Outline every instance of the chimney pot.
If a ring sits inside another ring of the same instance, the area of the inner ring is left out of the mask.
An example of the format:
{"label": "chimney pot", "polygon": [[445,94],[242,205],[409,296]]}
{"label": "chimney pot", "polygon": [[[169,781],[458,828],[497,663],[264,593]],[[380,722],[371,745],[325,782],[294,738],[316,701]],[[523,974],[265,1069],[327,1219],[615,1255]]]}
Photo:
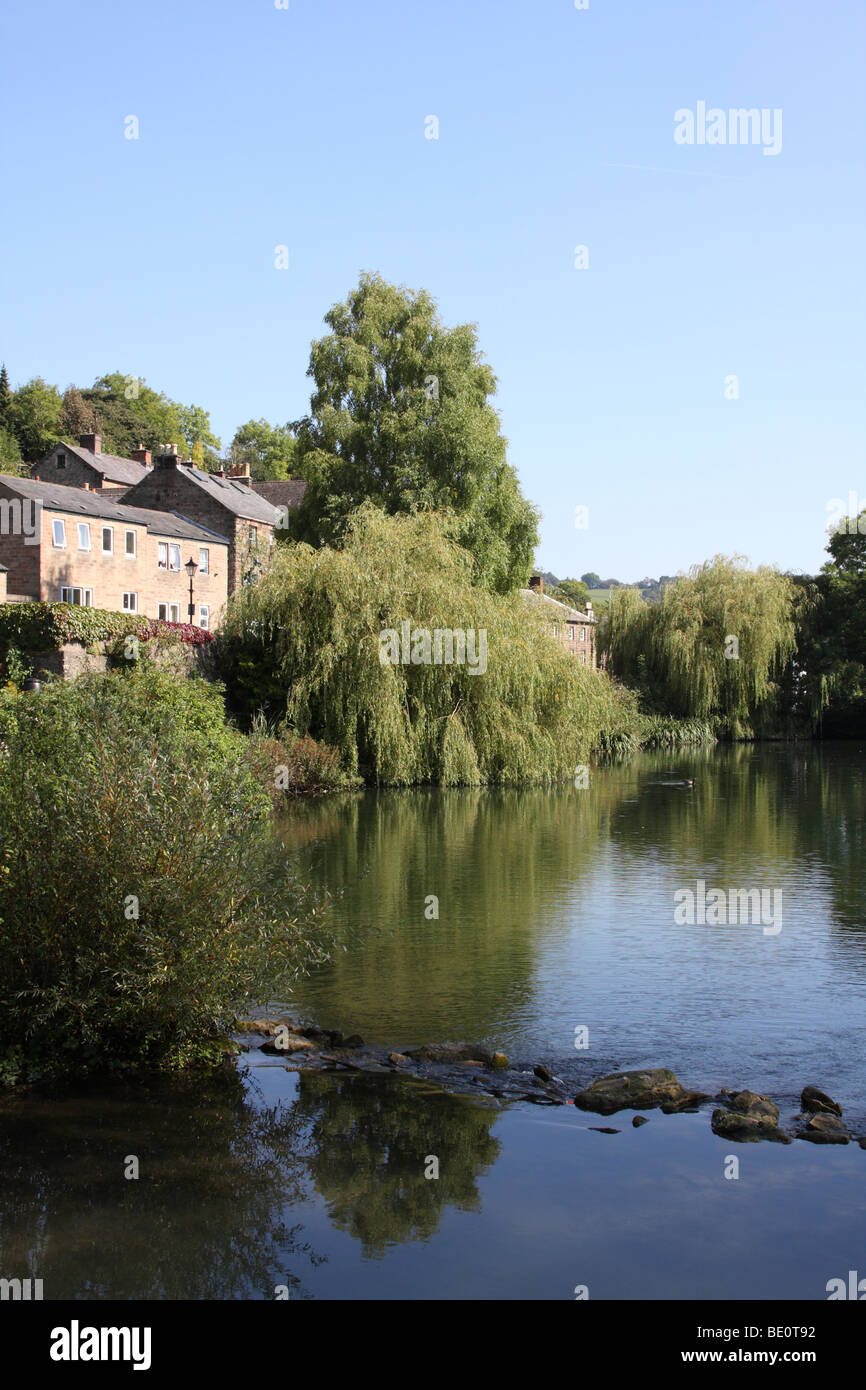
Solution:
{"label": "chimney pot", "polygon": [[151,450],[139,445],[131,454],[132,459],[147,466],[151,466]]}

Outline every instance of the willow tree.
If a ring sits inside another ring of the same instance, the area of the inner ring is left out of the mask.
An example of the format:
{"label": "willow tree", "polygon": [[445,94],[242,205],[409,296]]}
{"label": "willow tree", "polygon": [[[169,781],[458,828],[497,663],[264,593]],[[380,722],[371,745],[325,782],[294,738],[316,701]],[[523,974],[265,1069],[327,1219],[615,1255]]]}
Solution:
{"label": "willow tree", "polygon": [[367,502],[349,518],[342,549],[297,544],[279,547],[262,581],[233,595],[215,650],[234,705],[250,714],[261,706],[273,721],[285,720],[298,732],[339,747],[344,769],[379,783],[515,783],[573,775],[574,768],[623,716],[619,693],[604,674],[584,668],[567,655],[519,595],[497,595],[473,584],[473,558],[453,540],[455,518],[427,512],[391,517]]}
{"label": "willow tree", "polygon": [[613,592],[602,638],[610,669],[627,681],[645,676],[645,688],[673,714],[706,719],[717,717],[732,736],[747,734],[774,715],[781,677],[796,648],[795,591],[791,580],[771,566],[750,570],[743,558],[718,555],[667,586],[660,604],[647,604],[629,589]]}
{"label": "willow tree", "polygon": [[308,372],[315,384],[309,415],[297,425],[298,451],[297,468],[308,484],[302,503],[290,516],[291,537],[316,545],[339,543],[345,516],[367,499],[391,515],[432,509],[453,511],[458,520],[457,538],[473,556],[475,581],[499,593],[527,583],[537,539],[537,512],[522,494],[516,472],[506,459],[506,444],[493,403],[497,380],[478,348],[475,328],[470,323],[449,327],[442,323],[431,295],[391,285],[377,275],[365,274],[343,303],[335,304],[324,318],[332,332],[313,343]]}

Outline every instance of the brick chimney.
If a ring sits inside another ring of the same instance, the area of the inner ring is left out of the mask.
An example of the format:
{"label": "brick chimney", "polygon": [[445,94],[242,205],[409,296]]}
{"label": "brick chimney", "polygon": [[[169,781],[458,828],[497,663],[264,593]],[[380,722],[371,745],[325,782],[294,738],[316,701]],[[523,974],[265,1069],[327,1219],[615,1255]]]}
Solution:
{"label": "brick chimney", "polygon": [[230,467],[229,472],[229,476],[232,481],[238,482],[244,484],[247,488],[251,487],[252,480],[250,475],[248,462],[243,462]]}
{"label": "brick chimney", "polygon": [[171,445],[168,449],[159,455],[157,459],[157,467],[163,469],[176,469],[178,464],[177,445]]}
{"label": "brick chimney", "polygon": [[530,577],[529,584],[529,588],[542,594],[544,593],[544,580],[542,575],[536,574]]}
{"label": "brick chimney", "polygon": [[102,453],[102,439],[101,434],[95,433],[83,434],[79,436],[79,442],[81,447],[86,449],[97,455]]}
{"label": "brick chimney", "polygon": [[132,452],[130,457],[135,461],[147,466],[151,466],[151,453],[150,449],[145,448],[140,444],[137,449]]}

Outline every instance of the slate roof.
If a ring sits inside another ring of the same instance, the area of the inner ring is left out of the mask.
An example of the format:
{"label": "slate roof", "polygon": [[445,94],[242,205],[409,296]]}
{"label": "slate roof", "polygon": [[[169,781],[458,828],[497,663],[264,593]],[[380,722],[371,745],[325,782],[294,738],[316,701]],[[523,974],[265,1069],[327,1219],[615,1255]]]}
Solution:
{"label": "slate roof", "polygon": [[150,533],[200,541],[217,542],[228,545],[228,538],[187,518],[175,511],[166,512],[113,502],[106,493],[0,474],[0,484],[13,493],[41,502],[46,509],[81,515],[120,523],[144,525]]}
{"label": "slate roof", "polygon": [[245,484],[229,476],[221,478],[180,462],[177,470],[191,477],[206,494],[235,515],[247,520],[257,521],[274,526],[280,516],[279,509]]}
{"label": "slate roof", "polygon": [[285,506],[291,509],[300,506],[306,491],[307,485],[303,479],[286,479],[278,480],[252,481],[252,490],[260,495],[273,505],[277,507]]}
{"label": "slate roof", "polygon": [[584,624],[597,622],[595,614],[586,614],[534,589],[522,588],[519,592],[525,600],[542,603],[556,611],[551,612],[551,617],[559,617],[562,622],[576,622]]}
{"label": "slate roof", "polygon": [[152,467],[133,460],[105,453],[97,453],[77,445],[62,444],[60,447],[65,451],[73,454],[100,473],[108,481],[133,485],[152,471]]}

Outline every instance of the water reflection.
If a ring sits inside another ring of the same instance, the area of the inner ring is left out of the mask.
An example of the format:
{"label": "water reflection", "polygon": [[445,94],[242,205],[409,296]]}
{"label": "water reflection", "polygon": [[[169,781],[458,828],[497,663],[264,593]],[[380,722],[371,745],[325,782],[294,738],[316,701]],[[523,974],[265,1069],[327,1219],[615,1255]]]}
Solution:
{"label": "water reflection", "polygon": [[[248,1085],[233,1071],[222,1075],[113,1086],[94,1084],[71,1091],[4,1099],[0,1113],[0,1247],[3,1277],[42,1278],[45,1299],[220,1299],[249,1296],[270,1297],[276,1283],[290,1283],[296,1296],[303,1295],[305,1275],[320,1258],[287,1217],[304,1192],[305,1172],[297,1156],[300,1120],[290,1107],[260,1107],[251,1101]],[[139,1158],[139,1179],[124,1178],[130,1155]]]}
{"label": "water reflection", "polygon": [[[396,1078],[385,1082],[378,1076],[330,1076],[303,1074],[294,1111],[307,1125],[310,1175],[327,1205],[332,1224],[360,1241],[365,1256],[381,1256],[387,1248],[401,1242],[429,1239],[438,1229],[444,1207],[479,1212],[481,1204],[477,1178],[490,1170],[501,1148],[489,1131],[497,1112],[466,1099]],[[436,1159],[438,1176],[426,1176],[434,1171],[428,1160]]]}
{"label": "water reflection", "polygon": [[[722,746],[648,755],[592,772],[589,788],[384,792],[311,807],[285,827],[287,850],[299,843],[302,870],[338,894],[334,909],[350,947],[297,989],[300,1007],[325,1023],[397,1047],[446,1037],[500,1043],[523,1059],[575,1064],[574,1027],[590,1025],[597,1065],[679,1064],[701,1088],[751,1080],[793,1091],[820,1072],[866,1110],[866,1086],[854,1067],[852,1045],[866,1010],[866,888],[862,873],[866,834],[866,753],[858,744]],[[782,893],[784,926],[777,937],[763,937],[760,924],[677,926],[673,920],[674,893],[701,880],[726,890],[760,888]],[[438,898],[438,919],[424,915],[429,894]],[[694,777],[695,787],[670,785]]]}

